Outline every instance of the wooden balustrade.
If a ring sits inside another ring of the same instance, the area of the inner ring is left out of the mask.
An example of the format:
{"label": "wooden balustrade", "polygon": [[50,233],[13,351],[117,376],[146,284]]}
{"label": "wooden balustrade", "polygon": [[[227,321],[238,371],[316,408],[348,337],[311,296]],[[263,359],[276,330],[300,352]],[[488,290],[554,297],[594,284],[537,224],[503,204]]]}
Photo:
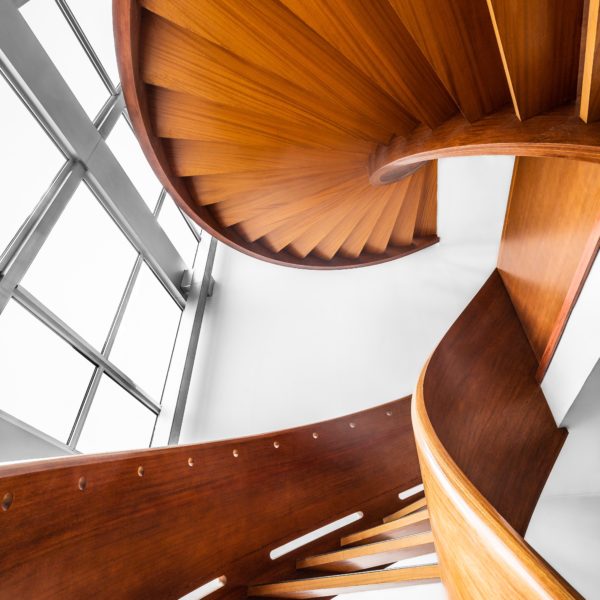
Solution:
{"label": "wooden balustrade", "polygon": [[537,362],[499,274],[496,270],[443,339],[422,371],[413,400],[412,417],[430,518],[440,565],[442,579],[452,599],[563,599],[580,597],[523,539],[528,521],[566,435],[564,430],[557,429],[535,377]]}

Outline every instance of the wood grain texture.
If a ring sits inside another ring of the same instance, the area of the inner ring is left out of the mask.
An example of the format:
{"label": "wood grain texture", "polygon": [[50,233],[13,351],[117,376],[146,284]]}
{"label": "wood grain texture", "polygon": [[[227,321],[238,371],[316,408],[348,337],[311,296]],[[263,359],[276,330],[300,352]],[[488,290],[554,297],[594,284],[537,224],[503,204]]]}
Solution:
{"label": "wood grain texture", "polygon": [[386,523],[342,537],[341,544],[343,546],[366,543],[387,539],[394,539],[403,537],[409,535],[430,531],[429,512],[425,509],[405,516],[388,523]]}
{"label": "wood grain texture", "polygon": [[355,0],[348,2],[337,0],[281,0],[285,5],[379,86],[385,90],[418,121],[432,128],[440,125],[457,111],[456,104],[387,0]]}
{"label": "wood grain texture", "polygon": [[538,383],[542,381],[553,357],[566,327],[569,318],[579,297],[588,275],[600,251],[600,220],[593,229],[583,250],[579,261],[559,312],[549,336],[545,349],[536,372],[536,379]]}
{"label": "wood grain texture", "polygon": [[350,548],[345,548],[331,552],[306,557],[297,561],[297,569],[313,569],[321,571],[338,572],[353,572],[392,564],[401,560],[421,556],[435,552],[432,532],[428,531],[393,539],[374,542]]}
{"label": "wood grain texture", "polygon": [[[212,597],[243,598],[248,584],[257,578],[279,578],[291,575],[298,551],[273,561],[268,556],[272,549],[333,520],[362,509],[365,518],[341,531],[342,535],[374,524],[400,503],[397,492],[420,482],[408,398],[353,415],[309,426],[247,438],[195,445],[112,454],[80,456],[0,467],[0,493],[12,492],[15,500],[8,511],[0,511],[3,545],[11,551],[0,554],[0,598],[113,598],[116,590],[121,597],[168,600],[177,598],[217,576],[226,575],[228,584]],[[327,550],[340,531],[302,549],[302,553]],[[77,481],[84,476],[88,485],[80,492]],[[138,476],[138,466],[143,466],[143,477]]]}
{"label": "wood grain texture", "polygon": [[252,586],[248,592],[250,597],[299,598],[329,597],[344,593],[357,592],[378,591],[393,588],[439,582],[439,569],[437,565],[424,566],[346,574]]}
{"label": "wood grain texture", "polygon": [[580,117],[586,124],[600,119],[600,37],[598,33],[600,22],[600,0],[587,0],[587,12],[584,31],[585,41],[581,87],[580,110]]}
{"label": "wood grain texture", "polygon": [[557,322],[563,329],[568,314],[558,319],[570,290],[570,306],[574,301],[574,291],[579,289],[588,267],[595,256],[600,224],[600,165],[586,162],[551,158],[519,158],[516,163],[498,261],[498,268],[538,361],[547,353],[549,344],[555,349],[558,339],[555,332]]}
{"label": "wood grain texture", "polygon": [[577,92],[577,81],[583,0],[566,0],[559,2],[548,0],[487,0],[517,118],[524,120],[574,100]]}
{"label": "wood grain texture", "polygon": [[395,521],[414,512],[424,510],[427,506],[427,499],[424,497],[412,502],[406,506],[391,514],[385,517],[383,520],[384,523],[390,523]]}
{"label": "wood grain texture", "polygon": [[[412,236],[392,236],[402,212],[401,187],[385,190],[369,189],[368,163],[377,143],[388,143],[393,135],[406,135],[416,127],[419,119],[436,126],[457,111],[456,105],[387,0],[304,4],[271,0],[210,0],[200,3],[190,0],[114,0],[117,47],[126,100],[140,133],[140,143],[169,192],[201,226],[222,241],[253,256],[277,263],[310,268],[347,268],[391,260],[435,242],[435,220],[414,234],[413,212],[401,231],[410,231]],[[411,165],[395,178],[408,177],[420,166]]]}
{"label": "wood grain texture", "polygon": [[440,343],[421,373],[412,407],[413,423],[431,522],[444,585],[452,598],[487,600],[491,598],[524,599],[572,599],[581,597],[524,542],[522,536],[546,479],[567,433],[557,429],[534,374],[537,363],[499,274],[496,270]]}
{"label": "wood grain texture", "polygon": [[473,2],[469,0],[389,0],[392,6],[457,103],[462,113],[468,121],[474,121],[501,108],[511,100],[489,13],[484,2]]}
{"label": "wood grain texture", "polygon": [[387,146],[379,146],[370,161],[371,182],[378,184],[393,176],[394,170],[403,168],[407,165],[424,161],[456,156],[501,155],[560,157],[596,162],[600,162],[600,124],[584,125],[576,115],[574,106],[569,106],[520,122],[509,107],[471,124],[461,116],[454,117],[441,126],[433,130],[421,126],[404,138],[396,138]]}

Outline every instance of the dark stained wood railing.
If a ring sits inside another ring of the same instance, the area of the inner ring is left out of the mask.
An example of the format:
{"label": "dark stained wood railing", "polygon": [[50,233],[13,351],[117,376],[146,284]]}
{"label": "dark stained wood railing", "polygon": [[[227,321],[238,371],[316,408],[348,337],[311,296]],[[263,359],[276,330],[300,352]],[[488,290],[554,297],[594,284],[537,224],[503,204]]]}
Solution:
{"label": "dark stained wood railing", "polygon": [[434,538],[440,563],[442,579],[452,598],[568,599],[581,597],[529,547],[522,537],[543,487],[566,436],[566,430],[557,429],[542,392],[535,379],[537,361],[499,274],[496,270],[450,329],[423,369],[414,398],[412,410],[413,423]]}
{"label": "dark stained wood railing", "polygon": [[[105,598],[176,599],[214,578],[225,575],[228,584],[212,597],[243,598],[250,583],[288,576],[295,572],[295,558],[302,553],[331,549],[332,540],[379,522],[383,516],[403,506],[397,493],[421,482],[410,417],[410,402],[407,398],[375,408],[318,424],[248,438],[160,449],[62,458],[0,467],[0,482],[2,551],[0,555],[0,599],[14,600],[18,598]],[[268,555],[275,547],[358,510],[365,518],[273,562]]]}

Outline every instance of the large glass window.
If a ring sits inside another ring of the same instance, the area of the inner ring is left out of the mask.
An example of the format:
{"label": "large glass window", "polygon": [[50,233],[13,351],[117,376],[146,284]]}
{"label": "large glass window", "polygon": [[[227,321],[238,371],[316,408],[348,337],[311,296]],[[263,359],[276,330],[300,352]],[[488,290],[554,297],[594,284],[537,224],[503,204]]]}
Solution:
{"label": "large glass window", "polygon": [[107,90],[62,14],[56,3],[49,0],[29,0],[20,10],[38,39],[85,110],[89,117],[93,119],[102,107],[107,98]]}
{"label": "large glass window", "polygon": [[[0,410],[70,447],[72,451],[95,452],[137,448],[150,445],[161,402],[186,295],[180,281],[184,271],[193,265],[200,236],[167,195],[149,165],[123,113],[113,41],[111,0],[30,0],[6,13],[21,35],[0,37],[0,156],[4,194],[0,206],[0,381]],[[94,163],[88,155],[76,157],[77,143],[69,138],[74,127],[60,129],[70,113],[78,126],[77,141],[89,136],[93,149],[102,134],[112,154],[102,151]],[[41,76],[49,78],[51,92],[32,97],[27,77],[37,80]],[[132,184],[124,191],[104,184],[114,174],[127,185],[123,170]],[[103,106],[103,126],[98,132],[93,120]],[[25,58],[18,69],[8,62],[15,54]],[[31,56],[36,65],[27,73],[27,59]],[[2,53],[4,43],[17,46]],[[57,105],[57,89],[64,96]],[[154,215],[148,220],[148,206]]]}
{"label": "large glass window", "polygon": [[107,138],[108,145],[127,173],[151,211],[155,209],[159,196],[161,186],[152,169],[146,160],[134,134],[123,116],[117,123]]}
{"label": "large glass window", "polygon": [[102,348],[137,255],[134,249],[84,183],[81,183],[22,281],[22,285],[98,349]]}
{"label": "large glass window", "polygon": [[0,408],[36,428],[66,443],[93,370],[93,365],[12,299],[0,316],[0,365],[2,392],[0,396]]}
{"label": "large glass window", "polygon": [[99,452],[132,449],[144,447],[149,445],[156,419],[156,415],[146,409],[133,397],[121,387],[107,376],[103,376],[101,380],[91,409],[86,421],[78,446],[79,450],[85,452]]}
{"label": "large glass window", "polygon": [[0,113],[0,168],[2,176],[2,192],[0,222],[0,255],[37,204],[64,162],[65,159],[4,79],[0,76],[0,105],[2,109]]}
{"label": "large glass window", "polygon": [[144,390],[149,393],[151,397],[160,399],[167,372],[181,312],[149,268],[144,264],[141,268],[134,287],[110,356],[112,362],[141,385]]}

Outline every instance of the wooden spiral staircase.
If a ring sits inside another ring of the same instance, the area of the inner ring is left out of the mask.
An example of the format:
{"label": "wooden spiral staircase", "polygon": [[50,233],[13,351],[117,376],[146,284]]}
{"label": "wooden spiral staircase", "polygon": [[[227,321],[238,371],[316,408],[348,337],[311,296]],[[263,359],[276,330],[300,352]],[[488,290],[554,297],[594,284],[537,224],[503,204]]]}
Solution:
{"label": "wooden spiral staircase", "polygon": [[297,568],[336,573],[340,574],[251,586],[248,591],[249,597],[304,598],[329,596],[351,592],[372,591],[397,587],[440,582],[438,564],[428,564],[384,570],[379,568],[404,560],[429,554],[435,551],[425,497],[384,518],[382,524],[342,537],[340,541],[341,549],[322,554],[306,557],[297,561]]}
{"label": "wooden spiral staircase", "polygon": [[[213,598],[236,600],[251,596],[303,598],[441,580],[453,599],[548,600],[582,598],[524,540],[527,524],[566,435],[554,422],[539,385],[598,250],[600,234],[600,77],[599,0],[114,0],[115,28],[122,83],[131,120],[149,161],[172,196],[201,226],[226,243],[253,256],[281,264],[313,268],[348,268],[397,258],[437,242],[437,158],[501,153],[517,156],[497,268],[445,336],[424,367],[411,404],[408,398],[335,420],[258,436],[204,444],[0,466],[0,531],[0,598],[178,598],[217,577],[227,584]],[[359,510],[363,519],[283,557],[270,559],[272,549]],[[435,546],[440,565],[382,569],[406,557],[430,553]],[[423,481],[428,501],[409,506],[397,493]]]}
{"label": "wooden spiral staircase", "polygon": [[219,239],[247,253],[274,262],[312,268],[340,268],[375,263],[406,255],[436,242],[436,165],[428,162],[444,156],[499,153],[523,155],[562,156],[598,160],[600,102],[597,39],[598,12],[595,0],[584,9],[584,0],[529,0],[309,0],[115,0],[116,32],[122,81],[129,112],[142,145],[165,186],[192,217]]}

